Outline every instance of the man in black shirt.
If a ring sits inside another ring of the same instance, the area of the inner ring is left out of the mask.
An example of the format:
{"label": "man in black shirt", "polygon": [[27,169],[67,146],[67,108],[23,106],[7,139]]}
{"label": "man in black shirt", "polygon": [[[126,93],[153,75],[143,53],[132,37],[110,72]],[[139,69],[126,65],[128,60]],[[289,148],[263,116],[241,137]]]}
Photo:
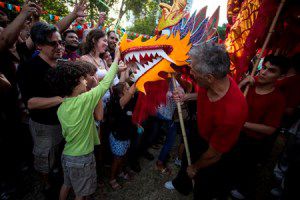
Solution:
{"label": "man in black shirt", "polygon": [[18,71],[18,81],[22,96],[25,104],[29,110],[30,116],[30,130],[33,138],[34,146],[33,150],[34,158],[34,168],[41,173],[45,184],[45,188],[49,188],[50,185],[48,181],[48,174],[53,167],[57,158],[56,154],[59,144],[62,140],[61,128],[56,114],[57,108],[63,100],[60,96],[55,96],[48,83],[47,78],[50,69],[55,67],[57,59],[61,58],[64,51],[60,34],[55,27],[43,22],[38,22],[31,28],[31,37],[36,47],[40,50],[40,54],[37,56],[20,65]]}

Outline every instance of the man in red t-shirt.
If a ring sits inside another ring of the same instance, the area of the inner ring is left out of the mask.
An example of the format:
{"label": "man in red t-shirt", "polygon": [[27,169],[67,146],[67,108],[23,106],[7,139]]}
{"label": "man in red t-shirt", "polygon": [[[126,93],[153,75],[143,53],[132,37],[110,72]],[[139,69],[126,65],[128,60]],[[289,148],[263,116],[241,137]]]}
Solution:
{"label": "man in red t-shirt", "polygon": [[236,152],[238,152],[236,159],[236,165],[231,167],[234,169],[234,175],[237,188],[238,189],[230,191],[235,198],[242,199],[247,197],[250,199],[255,198],[255,175],[256,165],[267,158],[267,154],[271,151],[272,145],[270,145],[269,141],[273,141],[272,136],[280,125],[285,108],[285,99],[276,86],[277,79],[282,75],[285,74],[288,69],[287,65],[288,61],[285,57],[279,56],[269,55],[264,58],[263,68],[260,71],[258,76],[254,78],[250,77],[245,78],[239,85],[241,88],[251,82],[251,85],[247,96],[248,110],[249,110],[248,117],[243,129],[237,146],[236,147]]}
{"label": "man in red t-shirt", "polygon": [[225,175],[227,174],[225,170],[227,165],[226,154],[234,145],[238,139],[240,131],[244,124],[247,116],[247,106],[245,98],[236,84],[227,74],[229,73],[230,62],[229,57],[224,47],[214,44],[206,44],[193,48],[190,53],[191,61],[191,73],[199,86],[198,93],[185,95],[179,95],[176,90],[174,94],[174,100],[197,100],[197,117],[198,133],[189,135],[189,142],[192,162],[192,166],[187,166],[186,159],[183,159],[183,164],[176,178],[172,181],[166,183],[165,187],[169,189],[175,189],[184,194],[188,194],[191,187],[192,179],[195,181],[194,190],[194,199],[202,199],[223,198],[226,194]]}

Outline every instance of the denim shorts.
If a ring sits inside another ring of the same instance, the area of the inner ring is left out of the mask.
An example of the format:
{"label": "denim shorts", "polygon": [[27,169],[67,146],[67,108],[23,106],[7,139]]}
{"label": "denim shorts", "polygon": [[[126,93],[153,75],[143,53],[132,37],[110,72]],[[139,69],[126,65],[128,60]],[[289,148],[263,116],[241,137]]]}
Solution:
{"label": "denim shorts", "polygon": [[76,196],[79,197],[83,197],[88,196],[92,194],[96,191],[97,183],[96,164],[94,154],[93,152],[83,156],[74,156],[62,155],[62,164],[64,175],[64,184],[68,187],[72,187]]}
{"label": "denim shorts", "polygon": [[42,124],[35,122],[30,119],[29,122],[29,126],[30,130],[33,140],[34,168],[38,171],[44,173],[49,173],[52,168],[53,168],[54,164],[58,161],[60,156],[59,153],[59,146],[63,140],[61,126],[59,125],[48,125]]}

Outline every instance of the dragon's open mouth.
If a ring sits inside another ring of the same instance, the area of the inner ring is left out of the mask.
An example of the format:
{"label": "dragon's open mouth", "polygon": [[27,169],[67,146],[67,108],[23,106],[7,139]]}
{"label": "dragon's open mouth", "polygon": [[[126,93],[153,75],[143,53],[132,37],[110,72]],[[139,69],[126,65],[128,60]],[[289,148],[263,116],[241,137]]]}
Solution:
{"label": "dragon's open mouth", "polygon": [[173,50],[171,46],[158,46],[152,47],[148,46],[150,47],[138,47],[132,48],[127,50],[122,53],[122,57],[125,63],[135,70],[133,70],[134,74],[133,73],[132,81],[136,81],[144,74],[148,71],[154,66],[158,64],[162,59],[165,59],[173,63],[175,62],[168,56],[172,51]]}

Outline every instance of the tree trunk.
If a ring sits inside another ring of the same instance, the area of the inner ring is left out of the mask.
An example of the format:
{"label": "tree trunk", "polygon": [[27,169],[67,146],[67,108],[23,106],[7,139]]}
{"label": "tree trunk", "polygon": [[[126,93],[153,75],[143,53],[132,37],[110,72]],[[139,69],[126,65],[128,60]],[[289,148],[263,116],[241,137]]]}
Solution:
{"label": "tree trunk", "polygon": [[116,20],[121,21],[122,18],[125,13],[125,9],[124,11],[123,8],[124,10],[125,0],[122,0],[120,9],[118,19]]}

